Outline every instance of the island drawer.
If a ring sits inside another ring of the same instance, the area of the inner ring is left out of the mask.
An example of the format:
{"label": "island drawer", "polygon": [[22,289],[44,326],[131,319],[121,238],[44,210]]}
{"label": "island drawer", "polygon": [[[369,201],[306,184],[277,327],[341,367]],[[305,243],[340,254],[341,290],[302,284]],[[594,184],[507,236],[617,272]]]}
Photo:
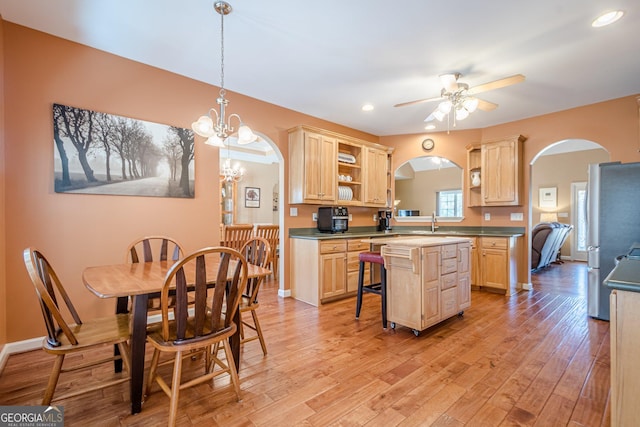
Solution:
{"label": "island drawer", "polygon": [[351,239],[347,241],[347,250],[350,251],[368,251],[370,247],[369,243],[363,242],[359,239]]}
{"label": "island drawer", "polygon": [[442,259],[452,258],[456,258],[457,256],[457,246],[456,244],[452,244],[450,245],[443,245],[441,248]]}
{"label": "island drawer", "polygon": [[481,237],[481,244],[482,248],[487,249],[495,248],[496,249],[507,249],[508,244],[507,241],[508,239],[500,237]]}
{"label": "island drawer", "polygon": [[443,290],[451,288],[456,286],[458,281],[457,277],[457,273],[453,272],[455,273],[451,273],[441,276],[441,290]]}
{"label": "island drawer", "polygon": [[458,271],[457,270],[457,258],[450,258],[446,259],[442,259],[441,262],[441,274],[443,275]]}

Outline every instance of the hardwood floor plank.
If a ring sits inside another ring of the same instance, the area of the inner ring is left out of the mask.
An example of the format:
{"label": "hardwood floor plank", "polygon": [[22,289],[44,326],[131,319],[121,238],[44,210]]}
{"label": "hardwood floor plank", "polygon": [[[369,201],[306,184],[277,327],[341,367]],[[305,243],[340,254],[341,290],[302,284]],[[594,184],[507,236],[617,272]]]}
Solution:
{"label": "hardwood floor plank", "polygon": [[[365,293],[360,319],[355,320],[355,298],[315,307],[292,299],[278,298],[277,283],[267,280],[261,291],[261,306],[258,312],[269,352],[265,357],[257,341],[242,345],[240,371],[242,401],[237,402],[225,376],[185,391],[179,398],[178,426],[270,426],[277,425],[326,426],[398,425],[433,426],[610,426],[609,323],[587,317],[585,295],[586,265],[566,262],[532,275],[533,290],[508,296],[472,290],[472,304],[462,317],[455,317],[422,332],[417,338],[409,328],[383,329],[380,324],[380,296]],[[109,389],[55,403],[65,405],[65,425],[144,426],[165,424],[168,413],[168,398],[157,387],[144,403],[142,413],[131,416],[127,383]],[[53,359],[40,350],[10,356],[0,377],[0,405],[39,405]],[[85,374],[62,375],[59,390],[73,388],[80,382],[113,376],[112,366],[107,365]],[[185,363],[185,375],[201,366],[201,359]],[[168,376],[171,369],[168,365],[163,372]],[[147,366],[152,353],[146,352]],[[99,357],[98,351],[87,357]]]}

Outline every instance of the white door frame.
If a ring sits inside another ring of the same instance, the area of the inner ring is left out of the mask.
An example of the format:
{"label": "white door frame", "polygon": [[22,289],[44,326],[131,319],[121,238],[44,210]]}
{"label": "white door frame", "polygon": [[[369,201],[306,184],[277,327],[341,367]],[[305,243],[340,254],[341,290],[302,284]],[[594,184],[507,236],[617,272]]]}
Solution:
{"label": "white door frame", "polygon": [[[587,182],[575,182],[571,184],[571,223],[574,224],[574,229],[571,235],[571,259],[575,261],[587,261],[587,254],[586,250],[581,251],[577,249],[578,241],[577,237],[579,233],[578,227],[580,227],[580,222],[578,217],[579,211],[578,206],[579,202],[578,195],[581,191],[586,191]],[[582,232],[586,233],[586,224],[584,221],[582,224],[585,228]],[[584,205],[583,210],[588,209]]]}

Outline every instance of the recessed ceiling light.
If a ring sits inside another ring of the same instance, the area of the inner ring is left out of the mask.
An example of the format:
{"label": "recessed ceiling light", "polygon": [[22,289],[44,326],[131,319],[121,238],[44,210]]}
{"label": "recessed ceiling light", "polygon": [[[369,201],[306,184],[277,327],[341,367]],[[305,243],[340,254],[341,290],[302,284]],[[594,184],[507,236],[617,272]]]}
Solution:
{"label": "recessed ceiling light", "polygon": [[624,14],[624,12],[620,10],[615,10],[617,11],[613,11],[607,12],[602,14],[598,17],[591,23],[592,27],[597,28],[609,25],[619,20]]}
{"label": "recessed ceiling light", "polygon": [[362,107],[362,111],[372,111],[374,108],[375,107],[371,104],[364,104]]}
{"label": "recessed ceiling light", "polygon": [[430,124],[425,126],[425,130],[430,130],[435,129],[436,126],[434,124]]}

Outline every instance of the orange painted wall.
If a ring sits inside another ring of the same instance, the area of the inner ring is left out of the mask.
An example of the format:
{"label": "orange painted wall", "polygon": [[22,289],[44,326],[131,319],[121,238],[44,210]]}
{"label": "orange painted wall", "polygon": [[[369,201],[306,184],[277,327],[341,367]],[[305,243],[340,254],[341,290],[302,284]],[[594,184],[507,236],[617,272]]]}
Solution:
{"label": "orange painted wall", "polygon": [[[22,249],[33,245],[45,253],[61,278],[80,313],[86,317],[113,313],[114,301],[98,299],[87,291],[81,281],[82,268],[92,265],[121,262],[127,245],[133,238],[149,234],[163,234],[175,237],[190,251],[219,242],[218,150],[201,144],[196,146],[196,199],[55,194],[53,187],[53,156],[52,103],[60,103],[150,121],[189,128],[192,121],[214,105],[218,88],[7,22],[0,21],[4,35],[3,51],[5,96],[4,103],[6,171],[2,175],[6,182],[6,208],[0,214],[6,215],[6,257],[0,257],[0,262],[7,261],[0,292],[6,288],[6,296],[0,303],[6,318],[0,320],[0,337],[2,344],[45,334],[39,307],[22,261]],[[287,130],[301,123],[375,141],[377,137],[243,96],[229,92],[231,112],[240,111],[254,128],[269,137],[287,158]],[[296,217],[289,226],[310,228],[314,223]],[[285,282],[288,289],[288,271],[285,258]]]}
{"label": "orange painted wall", "polygon": [[[36,246],[47,255],[66,285],[81,314],[87,317],[113,313],[114,301],[101,301],[86,290],[81,282],[82,268],[91,265],[119,262],[124,258],[123,250],[133,238],[147,234],[167,234],[179,239],[189,251],[219,242],[218,151],[200,144],[196,147],[196,198],[187,200],[180,199],[56,194],[53,190],[53,152],[51,107],[54,102],[156,122],[185,127],[211,107],[217,95],[215,87],[9,23],[0,20],[3,100],[1,108],[3,124],[0,146],[5,161],[0,188],[4,209],[0,210],[0,267],[5,264],[0,282],[0,314],[0,344],[45,335],[40,313],[21,258],[22,250],[29,245]],[[610,149],[613,159],[638,162],[638,111],[633,96],[618,100],[481,130],[431,134],[437,144],[434,154],[446,156],[462,166],[466,165],[465,147],[468,143],[521,133],[530,138],[525,144],[525,162],[549,144],[568,137],[590,139]],[[419,143],[426,135],[406,135],[381,138],[229,92],[231,112],[240,111],[253,127],[275,142],[285,158],[285,195],[287,191],[287,130],[301,123],[396,147],[393,164],[397,165],[422,152]],[[285,212],[285,228],[314,227],[311,215],[316,206],[298,206],[299,217],[288,217],[289,205],[282,199]],[[377,209],[353,208],[354,225],[374,225],[370,214]],[[491,225],[514,225],[506,220],[511,209],[493,207]],[[464,225],[482,225],[482,212],[467,209]],[[289,289],[288,258],[284,256],[285,289]],[[288,241],[284,241],[284,254],[288,253]],[[527,206],[521,208],[527,216]],[[525,181],[528,187],[528,168]]]}

